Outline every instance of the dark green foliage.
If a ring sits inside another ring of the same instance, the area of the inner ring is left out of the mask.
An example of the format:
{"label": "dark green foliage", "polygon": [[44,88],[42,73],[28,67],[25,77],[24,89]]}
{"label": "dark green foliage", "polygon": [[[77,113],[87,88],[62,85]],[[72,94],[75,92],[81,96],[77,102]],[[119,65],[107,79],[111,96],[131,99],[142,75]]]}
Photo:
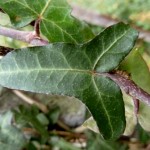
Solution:
{"label": "dark green foliage", "polygon": [[62,94],[75,97],[80,99],[88,107],[97,123],[100,130],[105,139],[116,139],[123,133],[125,126],[124,108],[122,98],[121,92],[119,88],[114,82],[109,79],[100,75],[94,74],[94,72],[100,73],[101,72],[106,72],[116,68],[119,64],[129,52],[132,48],[138,35],[136,31],[132,29],[127,25],[121,23],[108,28],[101,33],[97,36],[91,41],[83,45],[77,45],[60,43],[52,44],[42,47],[38,47],[28,48],[20,50],[16,50],[12,52],[7,55],[1,60],[0,69],[0,84],[7,87],[12,88],[35,92],[42,93]]}

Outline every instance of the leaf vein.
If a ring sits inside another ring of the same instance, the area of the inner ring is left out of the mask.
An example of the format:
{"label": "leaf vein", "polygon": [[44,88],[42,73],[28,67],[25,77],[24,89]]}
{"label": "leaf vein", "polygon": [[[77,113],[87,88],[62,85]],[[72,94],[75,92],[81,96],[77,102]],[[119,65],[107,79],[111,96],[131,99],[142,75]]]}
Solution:
{"label": "leaf vein", "polygon": [[72,37],[71,34],[70,34],[65,30],[62,28],[57,24],[55,24],[57,23],[51,20],[49,20],[45,18],[42,19],[53,24],[54,25],[64,33],[69,37],[71,38],[69,39],[72,39],[75,43],[75,44],[79,43],[75,40],[76,39]]}
{"label": "leaf vein", "polygon": [[111,49],[113,45],[117,42],[119,41],[117,40],[120,40],[128,31],[129,30],[126,31],[119,37],[115,40],[114,39],[114,43],[113,41],[112,43],[105,51],[104,50],[96,60],[93,66],[93,70],[95,70],[95,68],[100,59],[102,58],[104,54],[110,50],[110,47]]}

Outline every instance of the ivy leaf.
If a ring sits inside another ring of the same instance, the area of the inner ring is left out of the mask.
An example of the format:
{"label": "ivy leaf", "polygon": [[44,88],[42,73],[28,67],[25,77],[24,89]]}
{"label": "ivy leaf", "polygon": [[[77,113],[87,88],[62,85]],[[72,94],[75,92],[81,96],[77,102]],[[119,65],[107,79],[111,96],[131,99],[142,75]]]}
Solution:
{"label": "ivy leaf", "polygon": [[[132,135],[134,131],[137,124],[137,121],[134,110],[134,106],[132,98],[128,95],[122,91],[123,95],[123,97],[125,108],[126,125],[126,126],[125,130],[123,134],[123,135],[128,136]],[[83,126],[97,133],[99,133],[99,131],[97,125],[95,121],[91,116],[90,118],[89,118],[84,122]]]}
{"label": "ivy leaf", "polygon": [[42,34],[51,42],[59,42],[80,43],[85,42],[93,37],[93,33],[85,23],[82,23],[70,15],[71,11],[71,7],[67,4],[66,0],[44,0],[40,1],[40,0],[35,1],[31,0],[1,0],[0,3],[0,8],[1,8],[8,14],[13,25],[17,27],[22,27],[27,25],[31,22],[35,20],[40,19],[41,20],[40,25],[40,29]]}
{"label": "ivy leaf", "polygon": [[97,123],[101,133],[105,139],[115,139],[119,137],[123,132],[125,127],[124,106],[121,92],[118,86],[111,80],[101,75],[96,74],[105,71],[109,71],[113,69],[118,66],[120,62],[129,52],[132,48],[137,37],[137,32],[128,26],[121,23],[108,28],[96,37],[90,42],[86,44],[82,45],[77,45],[61,43],[57,43],[42,47],[35,47],[18,50],[16,50],[10,53],[3,58],[0,63],[0,84],[7,87],[12,88],[35,92],[41,93],[62,94],[69,96],[73,96],[81,100],[88,108],[92,114]]}

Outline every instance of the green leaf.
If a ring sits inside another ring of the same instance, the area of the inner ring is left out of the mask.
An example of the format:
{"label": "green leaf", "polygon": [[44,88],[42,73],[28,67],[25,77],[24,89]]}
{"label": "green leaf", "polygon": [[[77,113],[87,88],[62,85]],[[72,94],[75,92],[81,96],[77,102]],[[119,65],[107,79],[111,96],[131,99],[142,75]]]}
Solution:
{"label": "green leaf", "polygon": [[[141,55],[138,51],[139,50],[134,50],[122,63],[120,67],[121,69],[125,70],[132,75],[131,76],[131,77],[134,82],[140,87],[149,93],[150,93],[150,74],[149,69],[147,65]],[[140,124],[145,130],[150,131],[150,108],[147,104],[140,102],[140,106],[138,114],[138,120]]]}
{"label": "green leaf", "polygon": [[61,42],[82,43],[88,40],[93,37],[93,33],[85,23],[82,23],[70,15],[71,11],[70,7],[67,3],[66,0],[41,0],[43,1],[37,0],[38,1],[30,0],[1,0],[0,3],[0,8],[2,8],[10,17],[10,19],[13,25],[17,27],[22,27],[29,24],[31,22],[35,20],[40,19],[41,20],[40,25],[40,29],[42,34],[51,42]]}
{"label": "green leaf", "polygon": [[143,103],[140,103],[140,106],[138,116],[138,121],[142,128],[147,131],[150,132],[150,106],[147,105]]}
{"label": "green leaf", "polygon": [[0,127],[3,128],[7,126],[7,125],[11,125],[11,123],[13,116],[12,112],[8,111],[8,112],[0,115]]}
{"label": "green leaf", "polygon": [[57,107],[53,108],[51,108],[51,109],[47,115],[50,123],[52,125],[56,124],[59,118],[60,114],[60,109]]}
{"label": "green leaf", "polygon": [[0,150],[6,149],[7,150],[14,150],[15,147],[15,150],[19,150],[23,148],[25,146],[26,142],[26,141],[23,135],[20,130],[15,127],[16,126],[11,125],[13,115],[11,111],[10,113],[9,110],[7,113],[3,114],[0,115]]}
{"label": "green leaf", "polygon": [[87,119],[83,124],[83,126],[95,132],[95,133],[99,133],[99,130],[95,121],[93,118],[94,117],[91,117]]}
{"label": "green leaf", "polygon": [[36,117],[41,124],[45,126],[49,124],[49,121],[45,114],[41,113],[39,113]]}
{"label": "green leaf", "polygon": [[42,47],[36,47],[28,48],[20,50],[16,50],[12,52],[7,55],[1,60],[0,69],[0,84],[7,87],[12,88],[35,92],[42,93],[61,94],[76,97],[84,102],[92,114],[97,123],[100,130],[105,139],[115,139],[119,137],[123,132],[125,127],[124,106],[121,92],[118,86],[111,80],[103,76],[96,74],[95,72],[109,71],[113,69],[118,66],[120,62],[129,52],[132,48],[137,37],[137,32],[129,27],[128,25],[121,24],[117,24],[107,29],[96,37],[90,42],[84,45],[77,45],[60,43],[52,44]]}
{"label": "green leaf", "polygon": [[[134,131],[137,124],[137,121],[134,110],[134,104],[132,98],[128,95],[122,91],[123,97],[125,108],[126,125],[126,126],[125,130],[123,134],[123,135],[128,136],[132,135]],[[91,116],[90,118],[85,121],[83,125],[84,126],[89,129],[97,133],[99,133],[99,131],[97,125],[95,121]]]}
{"label": "green leaf", "polygon": [[[127,72],[131,74],[131,77],[134,82],[137,82],[135,83],[146,91],[150,93],[150,74],[149,69],[146,63],[137,49],[136,50],[132,51],[130,55],[128,55],[128,56],[121,64],[120,68],[127,71]],[[145,80],[140,80],[143,79]]]}

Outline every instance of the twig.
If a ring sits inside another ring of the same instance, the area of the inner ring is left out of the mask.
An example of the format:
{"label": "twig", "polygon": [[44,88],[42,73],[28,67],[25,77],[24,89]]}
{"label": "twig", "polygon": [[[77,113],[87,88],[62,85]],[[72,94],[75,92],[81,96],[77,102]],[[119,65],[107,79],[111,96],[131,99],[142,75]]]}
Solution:
{"label": "twig", "polygon": [[67,131],[68,131],[72,130],[64,123],[58,120],[57,123],[61,128]]}
{"label": "twig", "polygon": [[[73,16],[81,20],[83,20],[90,24],[95,25],[101,26],[103,27],[107,27],[111,25],[115,24],[121,21],[121,20],[114,19],[108,16],[100,14],[96,12],[85,9],[80,7],[76,5],[72,5],[73,10],[72,13]],[[134,25],[131,27],[133,27],[137,30],[139,31],[139,38],[142,39],[147,42],[150,42],[150,32]]]}
{"label": "twig", "polygon": [[0,35],[6,36],[11,38],[15,39],[28,43],[32,45],[39,46],[43,46],[48,44],[48,41],[44,40],[37,36],[37,33],[34,31],[21,31],[13,29],[0,26]]}
{"label": "twig", "polygon": [[72,138],[85,138],[84,134],[80,133],[69,132],[65,131],[59,131],[55,130],[57,131],[50,131],[51,134],[53,134],[61,136],[68,136]]}
{"label": "twig", "polygon": [[14,94],[15,94],[19,97],[24,101],[30,104],[31,105],[36,105],[39,109],[45,113],[46,113],[48,112],[48,108],[43,104],[32,99],[20,91],[16,90],[12,90]]}
{"label": "twig", "polygon": [[149,105],[150,107],[150,94],[149,94],[139,87],[131,80],[125,77],[120,74],[116,73],[97,73],[95,74],[103,75],[110,78],[111,79],[119,85],[119,87],[129,95],[133,97],[135,99],[137,99]]}

